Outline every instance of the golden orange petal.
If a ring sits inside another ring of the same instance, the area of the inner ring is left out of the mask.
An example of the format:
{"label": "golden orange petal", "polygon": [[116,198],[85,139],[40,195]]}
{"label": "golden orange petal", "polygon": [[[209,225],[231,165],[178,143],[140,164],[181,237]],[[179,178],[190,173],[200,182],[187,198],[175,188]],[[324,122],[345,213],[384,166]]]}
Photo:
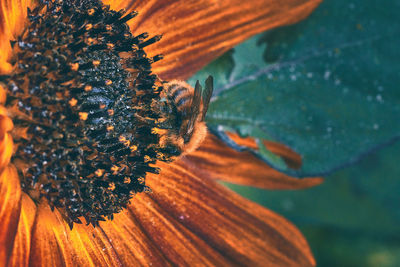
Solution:
{"label": "golden orange petal", "polygon": [[[184,162],[188,168],[199,176],[206,176],[212,179],[222,180],[232,183],[251,186],[268,189],[299,189],[306,188],[318,185],[322,183],[323,179],[318,177],[302,178],[302,179],[291,177],[275,170],[249,152],[239,152],[229,147],[212,134],[208,134],[202,145],[195,151],[180,160]],[[251,146],[251,142],[247,139],[240,143],[241,145],[245,144]]]}
{"label": "golden orange petal", "polygon": [[[185,237],[188,240],[185,245],[189,251],[192,246],[199,250],[210,248],[214,249],[213,260],[218,261],[223,257],[226,262],[243,266],[313,266],[315,263],[309,248],[304,238],[297,228],[285,219],[266,209],[239,196],[213,181],[209,179],[197,177],[188,172],[184,163],[180,162],[171,164],[159,163],[162,171],[159,175],[147,175],[146,182],[153,192],[146,196],[140,196],[134,199],[130,208],[135,216],[141,223],[146,232],[173,263],[189,261],[200,262],[205,257],[211,257],[207,254],[178,253],[182,249],[179,245]],[[172,245],[168,243],[173,236],[177,236],[177,244]]]}
{"label": "golden orange petal", "polygon": [[11,256],[9,260],[9,267],[15,266],[16,267],[28,266],[29,262],[30,249],[31,245],[31,233],[34,222],[36,215],[36,206],[30,197],[26,194],[22,193],[21,211],[18,224],[18,228],[14,242],[14,244]]}
{"label": "golden orange petal", "polygon": [[4,104],[6,100],[7,91],[6,90],[4,86],[0,83],[0,105],[4,105]]}
{"label": "golden orange petal", "polygon": [[[140,224],[141,228],[156,246],[174,266],[178,265],[187,266],[231,266],[232,262],[224,256],[199,236],[180,223],[179,219],[169,215],[168,212],[148,195],[144,194],[140,194],[134,198],[129,208],[132,212],[134,217]],[[207,219],[203,217],[203,222],[207,224]]]}
{"label": "golden orange petal", "polygon": [[12,68],[8,61],[10,56],[11,50],[10,40],[15,40],[16,38],[21,32],[26,22],[27,16],[27,8],[34,6],[36,1],[32,0],[0,0],[0,63],[0,74],[5,74],[10,72]]}
{"label": "golden orange petal", "polygon": [[[122,212],[115,215],[113,221],[101,222],[100,226],[104,231],[105,234],[112,242],[113,247],[116,248],[119,258],[123,266],[146,266],[150,265],[157,266],[169,266],[168,261],[157,247],[153,243],[151,239],[147,236],[139,223],[131,214],[129,210],[125,210]],[[135,202],[135,199],[131,200]]]}
{"label": "golden orange petal", "polygon": [[1,114],[2,113],[2,109],[0,109],[0,172],[9,164],[13,151],[13,142],[11,134],[9,132],[13,127],[13,125],[12,120],[5,115]]}
{"label": "golden orange petal", "polygon": [[304,18],[311,13],[322,0],[250,0],[246,1],[238,0],[209,0],[195,1],[173,0],[122,1],[106,0],[102,2],[109,4],[115,9],[125,8],[130,11],[135,10],[139,12],[139,16],[129,22],[132,30],[136,34],[148,31],[151,35],[163,34],[163,38],[155,44],[148,47],[147,51],[150,55],[163,54],[166,58],[154,64],[154,72],[164,79],[186,79],[214,59],[237,44],[255,34],[280,26],[294,23]]}
{"label": "golden orange petal", "polygon": [[295,235],[303,237],[298,229],[289,224],[281,224],[279,220],[275,220],[276,214],[266,209],[259,209],[259,205],[251,201],[243,201],[242,197],[236,194],[231,194],[230,200],[232,203],[245,210],[250,210],[256,212],[258,217],[265,221],[269,221],[273,225],[278,226],[282,233],[287,233],[288,236],[294,235],[292,236],[295,237],[290,240],[295,247],[299,248],[304,251],[304,254],[309,262],[311,263],[311,266],[315,266],[316,264],[315,260],[309,247],[306,238],[296,238]]}
{"label": "golden orange petal", "polygon": [[[268,150],[277,155],[283,158],[290,168],[297,169],[301,167],[302,161],[301,156],[291,149],[285,145],[270,141],[264,140],[263,144],[265,145]],[[227,135],[236,143],[241,146],[245,146],[253,149],[258,150],[258,146],[256,142],[253,138],[249,137],[244,138],[234,133],[228,132],[227,131]]]}
{"label": "golden orange petal", "polygon": [[31,249],[29,262],[29,266],[123,266],[115,251],[115,249],[100,227],[95,227],[75,224],[72,232],[57,210],[51,211],[48,203],[42,198],[38,208],[37,215],[32,234]]}
{"label": "golden orange petal", "polygon": [[0,176],[0,266],[7,263],[12,250],[17,228],[20,215],[21,201],[21,192],[20,183],[16,169],[10,165],[5,168],[2,172]]}

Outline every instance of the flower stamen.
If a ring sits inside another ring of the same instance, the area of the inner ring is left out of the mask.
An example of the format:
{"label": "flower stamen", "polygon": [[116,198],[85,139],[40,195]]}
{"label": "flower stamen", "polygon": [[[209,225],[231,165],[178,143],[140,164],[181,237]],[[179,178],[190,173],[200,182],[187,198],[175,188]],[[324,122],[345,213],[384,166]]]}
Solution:
{"label": "flower stamen", "polygon": [[162,85],[151,71],[151,63],[162,59],[160,55],[148,58],[143,48],[159,40],[160,35],[148,39],[148,33],[132,36],[126,22],[136,16],[137,12],[114,11],[97,0],[71,1],[47,1],[28,14],[29,24],[14,46],[12,62],[16,70],[2,81],[8,89],[6,107],[15,126],[12,133],[17,146],[13,159],[21,178],[21,187],[36,201],[45,196],[51,207],[59,209],[69,224],[80,223],[83,216],[88,223],[95,225],[126,207],[132,196],[138,192],[151,191],[146,187],[144,178],[148,172],[158,173],[159,169],[153,166],[156,160],[170,161],[173,155],[159,145],[160,135],[151,131],[163,115],[157,105],[161,100]]}

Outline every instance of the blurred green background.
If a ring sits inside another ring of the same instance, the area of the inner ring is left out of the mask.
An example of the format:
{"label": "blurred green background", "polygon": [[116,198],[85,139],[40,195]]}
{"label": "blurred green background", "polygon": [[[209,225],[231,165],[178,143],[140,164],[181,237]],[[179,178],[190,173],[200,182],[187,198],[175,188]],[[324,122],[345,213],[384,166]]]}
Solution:
{"label": "blurred green background", "polygon": [[393,266],[400,266],[400,168],[399,164],[400,154],[400,142],[369,155],[356,165],[346,168],[326,177],[325,183],[312,189],[293,191],[269,191],[234,185],[226,185],[246,197],[263,205],[287,218],[298,226],[308,240],[319,266],[380,266],[384,267]]}
{"label": "blurred green background", "polygon": [[[319,266],[400,266],[400,141],[400,21],[398,17],[400,1],[354,0],[326,0],[305,20],[297,24],[273,30],[254,37],[224,55],[199,72],[188,81],[193,84],[197,79],[203,82],[210,73],[215,79],[214,94],[207,117],[209,128],[215,133],[223,137],[226,130],[237,132],[243,136],[251,136],[259,140],[259,149],[251,151],[276,169],[296,177],[320,175],[326,177],[325,183],[317,187],[300,191],[269,191],[233,185],[227,185],[244,196],[266,206],[294,222],[306,236],[316,257]],[[303,164],[300,169],[292,169],[278,156],[270,152],[261,144],[264,139],[286,144],[302,156]]]}

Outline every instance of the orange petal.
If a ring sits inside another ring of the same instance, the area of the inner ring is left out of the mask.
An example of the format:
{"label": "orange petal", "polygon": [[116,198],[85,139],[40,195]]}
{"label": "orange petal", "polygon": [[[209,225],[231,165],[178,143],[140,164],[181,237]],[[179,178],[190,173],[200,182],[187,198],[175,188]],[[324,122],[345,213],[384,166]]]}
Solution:
{"label": "orange petal", "polygon": [[134,203],[129,207],[135,218],[140,224],[142,229],[151,240],[173,265],[202,266],[231,266],[230,261],[224,257],[214,248],[199,236],[194,233],[181,224],[178,219],[171,216],[159,205],[147,195],[142,194],[135,197],[132,201]]}
{"label": "orange petal", "polygon": [[11,51],[10,40],[15,40],[16,38],[21,32],[26,22],[27,16],[27,7],[34,7],[35,1],[33,0],[0,0],[0,63],[0,74],[4,74],[10,72],[12,68],[10,64],[7,62],[10,56]]}
{"label": "orange petal", "polygon": [[17,267],[28,266],[29,260],[30,251],[31,243],[31,233],[35,218],[36,212],[36,206],[29,196],[23,192],[22,196],[21,211],[18,224],[18,228],[16,236],[14,241],[14,245],[11,256],[9,262],[9,267],[13,266]]}
{"label": "orange petal", "polygon": [[78,225],[74,225],[72,232],[57,210],[51,211],[48,203],[42,198],[38,210],[37,215],[32,234],[31,249],[29,262],[29,266],[122,266],[121,262],[116,253],[114,248],[105,234],[99,227],[93,228],[92,226]]}
{"label": "orange petal", "polygon": [[7,166],[10,161],[13,151],[13,144],[12,137],[10,133],[8,133],[13,127],[13,125],[12,120],[5,115],[1,115],[1,108],[0,110],[0,171],[1,171]]}
{"label": "orange petal", "polygon": [[5,101],[6,103],[6,98],[7,92],[5,87],[0,83],[0,105],[4,105]]}
{"label": "orange petal", "polygon": [[[206,176],[213,179],[221,180],[237,184],[253,186],[268,189],[297,189],[306,188],[318,185],[323,182],[323,178],[304,178],[300,179],[288,176],[275,170],[253,155],[248,152],[239,152],[229,147],[212,134],[208,134],[202,145],[195,151],[181,159],[191,171],[200,176]],[[243,145],[251,145],[250,141],[246,139],[239,144]]]}
{"label": "orange petal", "polygon": [[163,54],[166,58],[154,64],[154,72],[164,79],[186,79],[214,59],[237,44],[255,34],[280,26],[294,23],[306,17],[322,0],[250,0],[246,1],[238,0],[209,0],[195,1],[173,0],[123,1],[105,0],[104,3],[110,4],[113,9],[125,8],[129,10],[138,10],[139,16],[129,22],[132,30],[136,34],[149,31],[150,35],[163,34],[163,38],[155,44],[148,47],[147,50],[150,55]]}
{"label": "orange petal", "polygon": [[13,247],[13,244],[17,230],[18,222],[20,216],[21,200],[21,192],[20,183],[16,169],[12,166],[7,166],[2,172],[0,176],[0,265],[6,264],[8,260]]}
{"label": "orange petal", "polygon": [[146,184],[154,191],[147,196],[137,196],[130,207],[135,217],[141,224],[147,235],[154,240],[172,263],[185,265],[186,262],[190,262],[194,265],[207,262],[224,266],[236,265],[247,266],[313,266],[315,263],[309,248],[304,238],[297,228],[283,218],[266,209],[235,194],[224,187],[211,180],[197,177],[185,170],[186,166],[182,163],[159,163],[162,170],[160,175],[148,175]]}
{"label": "orange petal", "polygon": [[[290,168],[297,169],[301,167],[302,161],[301,156],[291,149],[285,145],[265,140],[263,143],[267,149],[273,153],[283,158],[283,159]],[[241,146],[245,146],[253,149],[258,151],[258,146],[256,142],[253,138],[249,137],[244,138],[234,133],[228,132],[227,131],[227,135],[236,143]]]}
{"label": "orange petal", "polygon": [[144,232],[140,225],[127,209],[124,211],[114,216],[114,220],[100,223],[101,227],[102,228],[116,250],[123,266],[147,266],[151,265],[156,266],[167,266],[167,260]]}

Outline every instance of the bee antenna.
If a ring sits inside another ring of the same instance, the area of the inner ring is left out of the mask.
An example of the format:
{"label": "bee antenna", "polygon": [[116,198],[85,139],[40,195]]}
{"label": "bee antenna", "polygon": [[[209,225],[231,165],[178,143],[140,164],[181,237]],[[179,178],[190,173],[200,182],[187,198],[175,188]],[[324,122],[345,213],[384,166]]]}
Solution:
{"label": "bee antenna", "polygon": [[205,84],[205,88],[202,94],[203,106],[201,121],[203,121],[205,118],[212,95],[214,86],[213,85],[213,78],[211,75],[206,79]]}

